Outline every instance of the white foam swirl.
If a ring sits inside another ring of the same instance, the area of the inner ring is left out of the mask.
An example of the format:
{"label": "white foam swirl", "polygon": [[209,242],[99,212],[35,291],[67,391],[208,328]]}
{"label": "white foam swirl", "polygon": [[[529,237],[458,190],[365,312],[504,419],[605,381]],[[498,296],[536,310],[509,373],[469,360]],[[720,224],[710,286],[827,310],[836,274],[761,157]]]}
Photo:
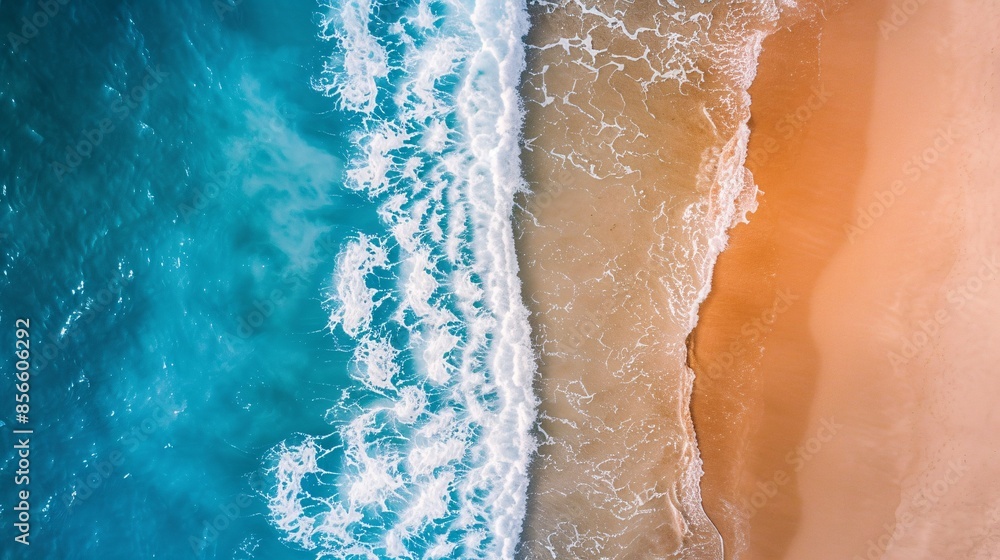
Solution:
{"label": "white foam swirl", "polygon": [[369,29],[373,8],[371,0],[349,0],[342,2],[327,1],[322,5],[329,10],[321,21],[320,38],[340,43],[325,63],[321,78],[313,82],[315,88],[338,98],[342,107],[356,111],[371,112],[375,108],[378,91],[377,80],[386,76],[389,71],[386,51]]}

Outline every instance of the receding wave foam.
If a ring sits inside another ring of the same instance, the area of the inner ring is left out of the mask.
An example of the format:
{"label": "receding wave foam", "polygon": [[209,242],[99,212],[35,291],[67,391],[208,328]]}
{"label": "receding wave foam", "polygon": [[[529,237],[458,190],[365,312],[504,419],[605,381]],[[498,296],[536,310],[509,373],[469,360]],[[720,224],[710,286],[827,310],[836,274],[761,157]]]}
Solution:
{"label": "receding wave foam", "polygon": [[335,47],[315,88],[337,100],[345,115],[359,122],[354,136],[357,152],[348,166],[347,187],[367,194],[378,207],[384,233],[360,234],[343,244],[327,296],[330,331],[352,341],[351,374],[356,383],[345,390],[327,416],[334,429],[327,435],[295,435],[273,449],[266,461],[275,486],[269,496],[270,519],[289,542],[328,558],[513,558],[525,511],[528,463],[536,444],[529,432],[535,421],[534,366],[526,309],[521,300],[511,221],[514,194],[521,189],[518,137],[522,118],[517,89],[524,58],[522,38],[528,27],[524,5],[516,0],[474,2],[421,0],[403,5],[351,0],[338,5],[327,4],[320,35]]}

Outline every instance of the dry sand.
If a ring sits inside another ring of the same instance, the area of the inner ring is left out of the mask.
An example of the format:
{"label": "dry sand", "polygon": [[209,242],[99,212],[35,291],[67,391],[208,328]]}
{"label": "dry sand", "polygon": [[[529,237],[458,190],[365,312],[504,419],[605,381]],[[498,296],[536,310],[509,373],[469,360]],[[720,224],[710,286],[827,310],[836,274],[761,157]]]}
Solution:
{"label": "dry sand", "polygon": [[800,25],[766,41],[757,79],[751,91],[753,120],[749,164],[764,195],[749,225],[737,227],[716,268],[712,290],[692,341],[692,362],[698,374],[692,409],[706,472],[701,484],[706,509],[727,542],[727,557],[756,559],[933,558],[984,558],[997,549],[998,458],[988,439],[1000,426],[1000,415],[990,411],[1000,385],[996,372],[1000,281],[992,282],[998,233],[996,60],[998,19],[996,3],[977,1],[876,2],[856,0],[816,26]]}

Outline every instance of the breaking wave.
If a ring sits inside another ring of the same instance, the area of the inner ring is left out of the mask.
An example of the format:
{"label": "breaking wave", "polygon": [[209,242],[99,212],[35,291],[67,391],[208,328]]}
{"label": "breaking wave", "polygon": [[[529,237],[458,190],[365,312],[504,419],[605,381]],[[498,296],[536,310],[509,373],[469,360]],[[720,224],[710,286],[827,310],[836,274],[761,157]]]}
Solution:
{"label": "breaking wave", "polygon": [[516,88],[524,65],[522,37],[528,28],[524,5],[514,0],[486,2],[419,0],[402,4],[352,0],[324,3],[319,34],[333,49],[313,87],[331,98],[354,126],[351,133],[356,152],[348,165],[346,187],[364,193],[378,208],[381,232],[355,235],[343,244],[326,299],[331,333],[351,341],[353,385],[341,393],[328,413],[331,433],[294,435],[274,448],[265,461],[274,486],[268,495],[270,519],[288,542],[328,558],[512,558],[525,512],[529,460],[537,444],[529,433],[535,421],[534,370],[527,311],[521,300],[511,221],[514,194],[525,187],[520,173],[518,137],[523,116]]}

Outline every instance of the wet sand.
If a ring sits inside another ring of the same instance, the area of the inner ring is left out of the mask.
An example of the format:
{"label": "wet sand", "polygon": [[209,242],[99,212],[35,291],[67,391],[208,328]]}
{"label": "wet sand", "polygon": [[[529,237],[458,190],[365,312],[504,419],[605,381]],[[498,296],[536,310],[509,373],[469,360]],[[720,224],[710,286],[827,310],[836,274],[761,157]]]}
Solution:
{"label": "wet sand", "polygon": [[[698,484],[701,470],[688,406],[693,375],[686,365],[686,341],[724,235],[743,200],[755,194],[740,172],[748,114],[744,92],[752,57],[751,38],[755,14],[721,4],[698,7],[716,13],[668,18],[669,7],[606,1],[585,14],[578,5],[536,7],[526,82],[525,170],[532,189],[517,220],[521,275],[539,355],[540,448],[532,470],[532,483],[520,556],[526,558],[720,558],[722,542],[702,510]],[[672,56],[672,42],[692,39],[730,51],[690,52],[690,61]],[[677,78],[688,72],[697,85]],[[709,63],[712,56],[728,65]]]}
{"label": "wet sand", "polygon": [[997,108],[995,89],[997,8],[984,2],[929,2],[898,12],[903,3],[855,1],[815,26],[801,25],[768,38],[751,92],[753,121],[748,164],[764,194],[750,224],[736,227],[715,271],[712,289],[691,342],[691,363],[698,374],[692,408],[705,471],[701,486],[706,511],[725,538],[727,558],[769,559],[916,558],[972,558],[998,548],[988,519],[998,505],[996,491],[981,483],[997,475],[998,459],[982,440],[1000,421],[989,409],[1000,383],[987,372],[995,365],[1000,283],[989,284],[991,251],[997,246],[996,156]]}

